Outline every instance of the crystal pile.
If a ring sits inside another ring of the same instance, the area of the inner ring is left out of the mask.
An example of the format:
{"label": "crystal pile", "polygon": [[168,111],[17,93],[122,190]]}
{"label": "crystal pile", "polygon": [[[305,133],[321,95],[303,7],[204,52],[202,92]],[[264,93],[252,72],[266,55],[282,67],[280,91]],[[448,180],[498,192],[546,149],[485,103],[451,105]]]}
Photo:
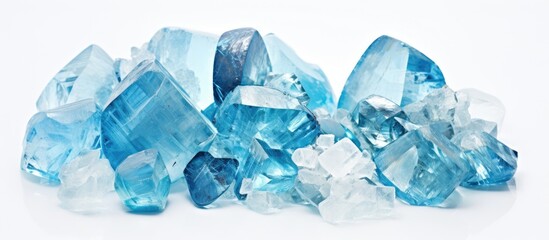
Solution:
{"label": "crystal pile", "polygon": [[335,224],[388,216],[392,213],[396,198],[409,205],[443,206],[446,199],[460,187],[483,189],[510,181],[516,172],[518,153],[497,139],[505,111],[503,105],[497,98],[475,89],[451,90],[436,63],[413,47],[394,38],[382,35],[368,47],[351,73],[337,103],[327,77],[320,68],[301,59],[296,52],[274,34],[262,35],[254,28],[240,28],[217,35],[178,28],[162,28],[140,48],[131,48],[131,59],[113,59],[97,45],[88,46],[56,74],[43,91],[36,104],[38,111],[27,124],[20,170],[42,184],[60,185],[58,196],[64,207],[74,212],[91,212],[104,207],[104,197],[114,190],[129,212],[160,212],[166,208],[172,183],[184,183],[194,205],[201,208],[220,207],[219,201],[239,203],[258,213],[273,214],[290,205],[306,205],[318,212],[325,221]]}

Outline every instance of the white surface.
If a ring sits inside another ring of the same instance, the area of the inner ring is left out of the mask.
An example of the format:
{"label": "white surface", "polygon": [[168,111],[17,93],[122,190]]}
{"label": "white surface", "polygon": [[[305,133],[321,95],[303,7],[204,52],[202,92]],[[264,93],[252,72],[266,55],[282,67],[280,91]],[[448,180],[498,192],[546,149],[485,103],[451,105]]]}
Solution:
{"label": "white surface", "polygon": [[[455,1],[449,4],[438,1],[381,1],[374,3],[341,0],[326,4],[315,1],[299,3],[295,1],[222,1],[216,2],[202,0],[191,3],[159,1],[145,1],[141,3],[102,1],[18,1],[0,2],[0,65],[2,86],[0,90],[0,143],[3,158],[0,162],[0,239],[26,238],[49,239],[120,239],[129,235],[144,239],[223,239],[227,238],[256,239],[297,239],[306,236],[310,239],[372,239],[376,237],[391,238],[462,239],[531,238],[548,239],[549,207],[547,144],[549,112],[546,101],[549,63],[548,1]],[[477,88],[499,97],[508,109],[500,138],[519,152],[519,168],[510,190],[485,192],[461,190],[463,201],[456,208],[444,209],[398,205],[392,218],[335,227],[323,222],[321,218],[306,208],[295,207],[270,216],[259,215],[239,205],[207,210],[197,209],[189,201],[184,192],[171,193],[167,210],[159,215],[138,215],[126,213],[113,197],[113,209],[105,213],[90,216],[71,213],[59,207],[55,189],[34,184],[20,176],[19,167],[21,144],[27,121],[35,111],[34,102],[49,79],[76,54],[92,42],[100,45],[112,56],[128,56],[130,47],[139,45],[149,39],[162,26],[180,26],[220,34],[226,30],[247,26],[255,27],[263,33],[274,32],[296,49],[302,57],[321,66],[325,70],[338,96],[348,75],[367,46],[380,34],[387,34],[407,42],[435,60],[443,71],[449,85],[455,89],[470,87]]]}

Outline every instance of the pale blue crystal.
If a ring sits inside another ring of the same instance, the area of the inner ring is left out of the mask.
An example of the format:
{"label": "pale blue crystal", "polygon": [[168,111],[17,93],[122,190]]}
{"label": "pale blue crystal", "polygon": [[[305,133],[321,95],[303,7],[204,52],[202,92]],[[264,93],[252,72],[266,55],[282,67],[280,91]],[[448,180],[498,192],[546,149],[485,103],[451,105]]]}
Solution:
{"label": "pale blue crystal", "polygon": [[424,205],[433,206],[441,203],[451,194],[464,178],[468,169],[464,160],[460,154],[460,149],[445,137],[439,134],[428,126],[416,130],[412,130],[385,147],[374,159],[378,170],[380,181],[386,185],[394,186],[397,191],[397,197],[412,205]]}
{"label": "pale blue crystal", "polygon": [[44,111],[62,106],[62,105],[90,98],[95,99],[96,104],[101,108],[104,106],[112,91],[118,82],[113,67],[113,60],[98,46],[94,45],[90,45],[73,59],[60,71],[51,80],[41,94],[36,104],[39,111]]}
{"label": "pale blue crystal", "polygon": [[151,212],[162,211],[166,205],[171,183],[166,167],[163,162],[159,153],[153,149],[148,149],[129,156],[117,167],[115,174],[115,189],[123,203],[130,211],[139,212]]}
{"label": "pale blue crystal", "polygon": [[270,87],[279,90],[285,94],[298,99],[300,103],[306,106],[310,99],[307,93],[304,89],[300,81],[295,74],[287,73],[285,74],[268,74],[266,81],[266,87]]}
{"label": "pale blue crystal", "polygon": [[518,153],[504,144],[488,133],[472,131],[464,131],[454,137],[452,141],[462,149],[465,157],[469,163],[472,173],[471,177],[466,179],[462,183],[463,186],[483,186],[504,183],[512,178],[515,173],[517,166]]}
{"label": "pale blue crystal", "polygon": [[338,107],[352,111],[359,101],[373,94],[385,97],[399,105],[404,106],[420,100],[435,89],[445,86],[445,80],[439,68],[433,61],[417,50],[410,46],[396,39],[386,36],[381,36],[372,43],[364,53],[347,80],[339,100]]}
{"label": "pale blue crystal", "polygon": [[228,158],[214,158],[209,152],[199,152],[187,165],[184,171],[185,178],[187,183],[191,198],[196,205],[200,207],[206,206],[212,203],[226,191],[233,182],[236,176],[238,165],[239,165],[237,160]]}
{"label": "pale blue crystal", "polygon": [[426,96],[420,101],[408,105],[402,108],[412,123],[422,125],[427,125],[432,122],[439,121],[453,123],[455,118],[464,118],[459,115],[467,114],[467,106],[462,106],[463,102],[459,102],[455,92],[448,87],[442,87],[442,88],[434,90]]}
{"label": "pale blue crystal", "polygon": [[210,122],[193,104],[184,92],[164,68],[155,61],[146,61],[137,66],[117,88],[103,113],[101,121],[102,146],[105,155],[115,169],[128,155],[147,149],[157,149],[165,162],[172,182],[183,176],[183,171],[187,163],[200,151],[206,148],[216,134],[216,130]]}
{"label": "pale blue crystal", "polygon": [[276,36],[273,34],[267,34],[264,39],[272,64],[272,71],[275,73],[294,73],[311,99],[306,106],[311,110],[314,110],[318,108],[324,108],[330,113],[335,113],[336,107],[332,88],[327,78],[321,68],[316,65],[307,63],[300,58],[293,49]]}
{"label": "pale blue crystal", "polygon": [[218,42],[215,57],[213,73],[213,88],[215,101],[218,105],[222,103],[226,96],[236,87],[240,85],[264,85],[266,76],[271,70],[271,65],[265,44],[261,36],[255,29],[249,28],[242,28],[233,30],[223,33]]}
{"label": "pale blue crystal", "polygon": [[21,165],[22,170],[35,176],[43,183],[54,184],[58,184],[59,180],[58,175],[61,167],[67,162],[72,160],[80,154],[100,147],[99,142],[101,112],[97,107],[93,99],[86,99],[84,100],[68,104],[58,108],[35,114],[30,120],[27,126],[27,131],[25,135]]}

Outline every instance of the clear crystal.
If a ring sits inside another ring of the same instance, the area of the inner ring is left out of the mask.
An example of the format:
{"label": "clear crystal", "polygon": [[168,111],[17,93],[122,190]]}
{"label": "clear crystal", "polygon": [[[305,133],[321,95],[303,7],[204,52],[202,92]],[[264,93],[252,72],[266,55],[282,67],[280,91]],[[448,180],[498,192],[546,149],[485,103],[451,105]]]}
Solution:
{"label": "clear crystal", "polygon": [[353,169],[356,165],[362,158],[362,153],[350,139],[344,138],[320,154],[318,158],[320,165],[334,177],[337,178],[350,174]]}
{"label": "clear crystal", "polygon": [[318,152],[311,148],[298,148],[300,149],[296,149],[292,155],[292,160],[298,167],[303,168],[315,169],[318,165]]}
{"label": "clear crystal", "polygon": [[295,74],[290,73],[280,74],[273,74],[271,73],[267,75],[266,82],[265,86],[273,88],[279,90],[285,94],[298,99],[301,104],[305,105],[309,102],[310,98],[307,93],[303,88],[301,83]]}
{"label": "clear crystal", "polygon": [[279,212],[284,205],[284,201],[281,197],[274,193],[265,191],[253,191],[248,193],[246,199],[244,203],[248,208],[256,212],[263,214],[271,214]]}

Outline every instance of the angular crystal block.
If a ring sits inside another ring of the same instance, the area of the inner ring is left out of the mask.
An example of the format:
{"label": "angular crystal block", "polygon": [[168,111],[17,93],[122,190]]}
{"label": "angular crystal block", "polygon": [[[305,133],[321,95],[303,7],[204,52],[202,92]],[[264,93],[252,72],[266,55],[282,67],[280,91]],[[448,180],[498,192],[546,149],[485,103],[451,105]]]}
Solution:
{"label": "angular crystal block", "polygon": [[318,158],[320,165],[334,177],[337,178],[343,177],[351,173],[354,168],[362,159],[362,153],[358,147],[348,138],[344,138],[333,145],[320,154]]}
{"label": "angular crystal block", "polygon": [[223,33],[218,42],[215,56],[213,74],[213,90],[215,102],[220,105],[228,94],[239,85],[264,85],[265,79],[268,73],[271,72],[271,65],[265,44],[261,36],[255,29],[249,28],[242,28],[233,30]]}
{"label": "angular crystal block", "polygon": [[436,205],[444,201],[454,190],[464,178],[467,173],[466,161],[460,155],[460,149],[445,137],[433,130],[429,125],[416,130],[412,130],[385,147],[381,152],[374,157],[374,161],[377,166],[380,180],[383,184],[396,187],[397,196],[404,201],[412,205]]}
{"label": "angular crystal block", "polygon": [[120,198],[128,209],[135,212],[153,212],[162,211],[166,205],[171,183],[166,167],[163,162],[159,153],[153,149],[148,149],[129,156],[116,168],[115,189]]}
{"label": "angular crystal block", "polygon": [[216,135],[215,127],[211,123],[195,106],[167,71],[155,61],[146,61],[137,66],[119,86],[115,91],[103,113],[101,120],[102,147],[105,155],[115,169],[127,156],[146,149],[156,149],[165,161],[170,177],[174,181],[182,177],[185,166],[198,152],[206,148]]}
{"label": "angular crystal block", "polygon": [[285,94],[298,99],[300,103],[306,106],[310,99],[307,93],[303,88],[299,80],[296,75],[289,73],[284,74],[268,74],[265,86],[273,88],[279,90]]}
{"label": "angular crystal block", "polygon": [[456,109],[456,115],[460,117],[457,127],[461,130],[465,130],[475,128],[489,133],[496,137],[498,129],[502,125],[505,113],[504,105],[495,97],[484,92],[474,89],[463,89],[456,92],[456,96],[462,107]]}
{"label": "angular crystal block", "polygon": [[292,155],[292,159],[295,164],[299,167],[313,169],[318,165],[318,152],[311,148],[299,148],[294,151]]}
{"label": "angular crystal block", "polygon": [[323,194],[323,189],[330,187],[328,180],[330,176],[321,171],[314,169],[310,169],[302,168],[298,172],[297,180],[295,184],[295,188],[301,198],[305,200],[309,204],[316,206],[325,199],[328,195]]}
{"label": "angular crystal block", "polygon": [[248,208],[256,212],[263,214],[271,214],[279,212],[284,205],[284,199],[283,199],[275,193],[264,191],[253,191],[248,193],[244,203]]}
{"label": "angular crystal block", "polygon": [[314,110],[320,108],[324,108],[330,113],[335,112],[336,107],[332,88],[327,78],[321,68],[316,65],[305,62],[289,46],[276,36],[273,34],[268,34],[263,37],[271,60],[273,73],[294,73],[300,81],[303,87],[310,97],[310,101],[306,105],[309,109]]}
{"label": "angular crystal block", "polygon": [[351,112],[359,101],[371,95],[376,95],[383,96],[400,106],[404,106],[422,99],[433,90],[445,86],[445,80],[439,68],[433,61],[417,50],[410,46],[396,39],[386,36],[381,36],[372,43],[364,53],[347,80],[339,101],[338,108],[344,108]]}
{"label": "angular crystal block", "polygon": [[479,186],[483,186],[504,183],[512,178],[515,173],[517,166],[518,152],[508,147],[489,134],[484,132],[464,131],[454,137],[452,141],[463,150],[465,157],[468,161],[472,172],[471,176],[463,181],[461,185],[470,187]]}
{"label": "angular crystal block", "polygon": [[466,107],[460,102],[458,102],[458,98],[456,97],[455,92],[448,87],[442,87],[442,88],[434,90],[426,96],[420,101],[406,105],[403,109],[411,122],[415,124],[428,125],[433,122],[438,121],[453,123],[456,116],[463,113],[458,110],[462,109],[466,111]]}
{"label": "angular crystal block", "polygon": [[25,136],[21,166],[22,170],[35,176],[43,183],[48,184],[59,184],[58,174],[60,169],[65,163],[70,161],[80,154],[100,147],[99,141],[100,135],[100,122],[101,112],[97,107],[93,98],[84,100],[65,105],[61,107],[36,114],[30,119]]}
{"label": "angular crystal block", "polygon": [[212,203],[226,191],[233,182],[236,176],[238,165],[238,161],[234,159],[224,158],[214,158],[209,152],[199,152],[187,165],[184,171],[184,173],[190,195],[193,201],[197,206],[202,207],[206,206]]}
{"label": "angular crystal block", "polygon": [[64,165],[59,172],[59,178],[61,182],[61,186],[58,192],[58,198],[62,201],[62,206],[72,211],[79,212],[94,212],[100,210],[104,207],[104,198],[106,194],[114,190],[114,173],[107,159],[100,159],[101,150],[94,150],[87,153],[82,154]]}
{"label": "angular crystal block", "polygon": [[94,45],[90,45],[73,59],[60,71],[51,80],[41,94],[36,104],[39,111],[44,111],[56,108],[69,103],[73,103],[82,100],[92,98],[101,109],[104,105],[118,82],[113,67],[113,61],[108,54],[103,51],[99,46]]}

